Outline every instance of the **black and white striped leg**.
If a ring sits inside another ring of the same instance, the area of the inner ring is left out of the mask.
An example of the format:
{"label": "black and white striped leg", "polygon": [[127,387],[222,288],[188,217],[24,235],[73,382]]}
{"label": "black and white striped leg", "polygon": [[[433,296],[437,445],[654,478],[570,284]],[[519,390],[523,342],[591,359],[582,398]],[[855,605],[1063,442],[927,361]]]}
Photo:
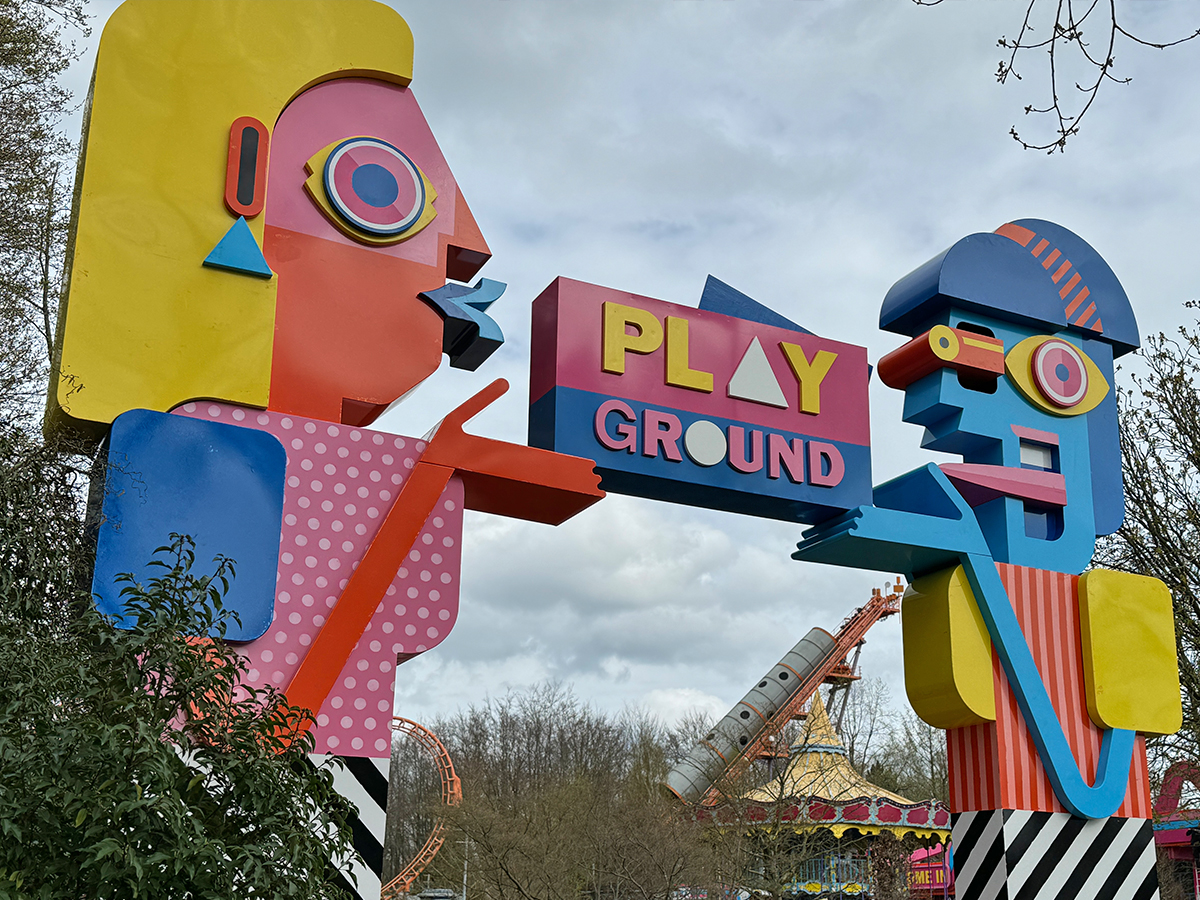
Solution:
{"label": "black and white striped leg", "polygon": [[957,900],[1157,900],[1159,895],[1152,827],[1150,820],[1113,817],[1091,821],[1066,814],[1015,810],[993,810],[955,814],[952,821],[952,846],[955,875],[955,892]]}
{"label": "black and white striped leg", "polygon": [[344,768],[333,767],[334,788],[358,808],[358,816],[351,821],[354,846],[361,858],[352,862],[352,871],[357,880],[357,890],[348,878],[345,886],[357,900],[379,900],[382,887],[382,875],[387,803],[389,758],[342,757]]}

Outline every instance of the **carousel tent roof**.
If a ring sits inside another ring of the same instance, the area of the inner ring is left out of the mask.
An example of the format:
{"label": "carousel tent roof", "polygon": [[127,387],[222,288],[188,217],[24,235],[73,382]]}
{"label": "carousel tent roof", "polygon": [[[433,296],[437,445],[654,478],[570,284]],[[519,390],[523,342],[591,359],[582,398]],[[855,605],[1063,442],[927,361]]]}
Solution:
{"label": "carousel tent roof", "polygon": [[820,693],[816,691],[800,735],[792,745],[787,769],[782,775],[743,795],[744,799],[760,803],[774,803],[790,799],[816,799],[840,803],[859,798],[886,800],[905,806],[915,805],[913,801],[870,783],[851,767],[847,752],[826,712]]}

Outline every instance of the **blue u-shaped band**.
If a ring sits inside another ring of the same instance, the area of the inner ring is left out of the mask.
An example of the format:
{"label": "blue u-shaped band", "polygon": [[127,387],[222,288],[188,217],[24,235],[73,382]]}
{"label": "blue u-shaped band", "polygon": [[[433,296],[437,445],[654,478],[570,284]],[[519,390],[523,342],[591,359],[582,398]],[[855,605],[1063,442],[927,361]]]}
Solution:
{"label": "blue u-shaped band", "polygon": [[1103,731],[1100,755],[1094,784],[1088,786],[1080,772],[994,563],[990,556],[963,554],[961,558],[980,611],[1057,797],[1073,815],[1096,820],[1113,815],[1121,805],[1126,793],[1136,734],[1133,730],[1111,729]]}

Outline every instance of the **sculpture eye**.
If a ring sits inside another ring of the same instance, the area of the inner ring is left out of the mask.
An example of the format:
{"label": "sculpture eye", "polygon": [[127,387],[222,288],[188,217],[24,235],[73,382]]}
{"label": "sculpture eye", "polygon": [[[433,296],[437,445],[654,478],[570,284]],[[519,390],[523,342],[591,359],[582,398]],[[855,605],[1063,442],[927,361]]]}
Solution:
{"label": "sculpture eye", "polygon": [[1087,392],[1089,380],[1082,353],[1072,345],[1062,340],[1049,340],[1039,346],[1031,356],[1031,368],[1034,381],[1044,397],[1059,408],[1070,408],[1076,406],[1083,400]]}
{"label": "sculpture eye", "polygon": [[1007,374],[1029,401],[1045,411],[1062,416],[1071,416],[1085,413],[1096,407],[1108,393],[1109,385],[1097,366],[1083,351],[1064,339],[1050,336],[1035,336],[1021,341],[1006,355],[1005,364]]}
{"label": "sculpture eye", "polygon": [[383,236],[395,236],[404,232],[419,218],[425,203],[425,191],[421,174],[410,158],[397,148],[381,140],[370,138],[354,138],[341,142],[329,155],[324,166],[323,181],[326,194],[335,211],[350,223],[368,233]]}
{"label": "sculpture eye", "polygon": [[360,136],[341,140],[321,150],[308,161],[306,168],[310,175],[305,187],[310,196],[335,226],[349,236],[364,243],[389,244],[409,238],[423,229],[437,215],[432,205],[437,193],[413,160],[396,146],[377,138]]}

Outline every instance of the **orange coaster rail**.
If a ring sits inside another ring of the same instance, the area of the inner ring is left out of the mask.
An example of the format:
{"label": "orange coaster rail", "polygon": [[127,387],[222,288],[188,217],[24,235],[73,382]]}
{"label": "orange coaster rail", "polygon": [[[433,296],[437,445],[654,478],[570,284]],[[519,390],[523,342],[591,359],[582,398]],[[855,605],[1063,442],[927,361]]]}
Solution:
{"label": "orange coaster rail", "polygon": [[[441,797],[443,806],[450,807],[460,805],[462,798],[461,781],[455,772],[453,764],[447,749],[431,731],[415,721],[396,716],[392,722],[392,729],[413,739],[429,754],[438,772],[441,786]],[[420,850],[398,875],[384,886],[381,893],[381,900],[396,900],[409,894],[411,887],[442,847],[445,837],[445,825],[443,817],[439,816],[436,820],[430,834]]]}

